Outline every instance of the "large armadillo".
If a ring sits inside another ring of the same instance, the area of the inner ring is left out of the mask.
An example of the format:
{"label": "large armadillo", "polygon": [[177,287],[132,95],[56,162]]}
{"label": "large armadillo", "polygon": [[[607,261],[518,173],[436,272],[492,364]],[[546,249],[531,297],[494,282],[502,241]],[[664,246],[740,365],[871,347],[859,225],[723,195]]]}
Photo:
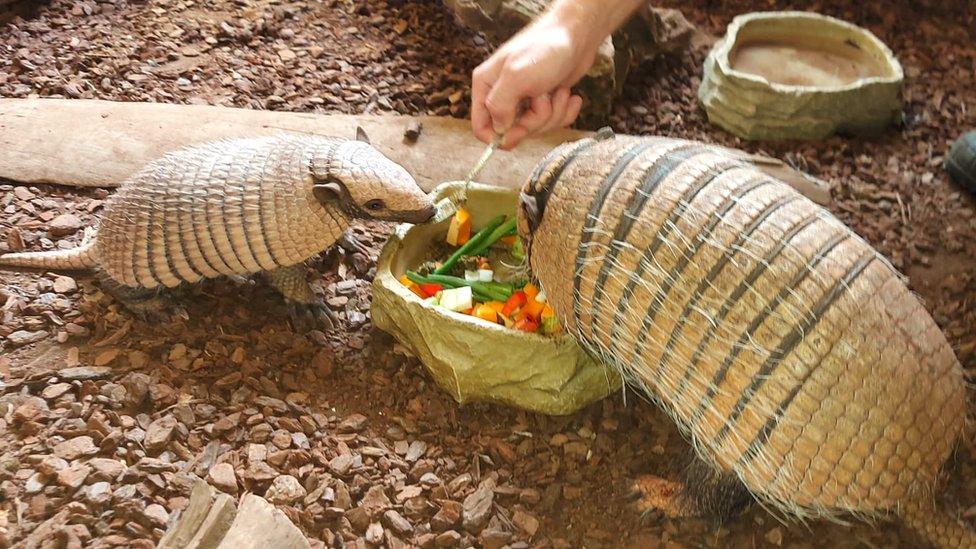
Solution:
{"label": "large armadillo", "polygon": [[266,272],[270,281],[291,303],[320,305],[306,281],[303,262],[340,240],[353,217],[424,223],[435,211],[430,198],[404,169],[373,148],[360,130],[357,140],[284,134],[277,136],[223,140],[181,149],[151,163],[127,180],[106,203],[96,236],[75,249],[0,255],[0,266],[55,270],[96,268],[110,290],[135,312],[154,315],[155,308],[142,306],[140,301],[153,300],[153,290],[225,275],[238,276]]}
{"label": "large armadillo", "polygon": [[[569,332],[637,387],[645,390],[676,422],[710,475],[694,475],[720,493],[686,485],[674,504],[690,513],[729,512],[739,499],[729,493],[731,485],[746,497],[799,519],[851,513],[864,517],[895,513],[934,544],[946,547],[976,546],[973,530],[937,512],[932,497],[942,468],[964,426],[966,400],[962,368],[939,328],[887,261],[839,220],[789,187],[722,150],[691,141],[662,138],[613,137],[606,133],[560,146],[544,159],[522,189],[518,216],[520,232],[527,243],[529,265]],[[636,494],[646,508],[652,500],[647,492]]]}

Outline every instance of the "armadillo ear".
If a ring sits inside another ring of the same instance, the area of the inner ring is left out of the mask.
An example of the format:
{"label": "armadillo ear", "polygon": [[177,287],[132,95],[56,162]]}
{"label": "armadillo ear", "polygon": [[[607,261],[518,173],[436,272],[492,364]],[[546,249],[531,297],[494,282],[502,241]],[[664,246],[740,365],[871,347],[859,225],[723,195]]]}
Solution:
{"label": "armadillo ear", "polygon": [[361,126],[357,126],[356,133],[356,140],[364,142],[370,145],[370,140],[365,132]]}
{"label": "armadillo ear", "polygon": [[325,204],[337,202],[342,199],[342,189],[340,184],[335,182],[316,184],[313,187],[313,194],[320,203]]}
{"label": "armadillo ear", "polygon": [[535,196],[529,195],[525,193],[520,193],[520,202],[526,216],[530,230],[534,230],[540,223],[539,214],[538,202]]}

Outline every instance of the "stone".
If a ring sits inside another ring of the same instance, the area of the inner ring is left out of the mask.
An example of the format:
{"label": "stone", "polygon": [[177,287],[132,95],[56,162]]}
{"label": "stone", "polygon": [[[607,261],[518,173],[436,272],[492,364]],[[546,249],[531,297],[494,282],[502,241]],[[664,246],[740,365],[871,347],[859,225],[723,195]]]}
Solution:
{"label": "stone", "polygon": [[86,499],[95,504],[101,505],[107,503],[112,497],[110,484],[107,482],[98,482],[90,486],[89,486],[85,495]]}
{"label": "stone", "polygon": [[228,463],[220,463],[212,466],[208,474],[208,481],[215,487],[221,491],[233,495],[238,494],[238,487],[236,475],[233,466]]}
{"label": "stone", "polygon": [[15,347],[31,344],[45,339],[49,334],[49,332],[43,330],[37,331],[17,330],[7,335],[6,338],[8,342]]}
{"label": "stone", "polygon": [[352,433],[361,431],[366,425],[368,421],[368,418],[361,414],[352,414],[346,418],[343,422],[339,424],[339,433]]}
{"label": "stone", "polygon": [[462,537],[457,531],[449,530],[435,537],[435,545],[438,547],[456,547],[460,544]]}
{"label": "stone", "polygon": [[296,478],[290,475],[280,475],[273,480],[265,495],[268,500],[273,503],[279,503],[290,504],[303,498],[308,494]]}
{"label": "stone", "polygon": [[149,452],[154,452],[158,453],[164,449],[171,439],[177,426],[177,421],[172,415],[166,415],[152,422],[147,429],[144,441],[144,445]]}
{"label": "stone", "polygon": [[494,496],[494,491],[489,485],[483,484],[463,500],[462,505],[462,524],[465,530],[473,534],[476,534],[485,527],[490,517]]}
{"label": "stone", "polygon": [[89,465],[82,463],[77,463],[61,471],[57,475],[57,480],[59,484],[73,490],[80,488],[85,482],[92,470]]}
{"label": "stone", "polygon": [[114,482],[126,471],[126,465],[122,462],[116,459],[98,458],[93,458],[87,462],[92,469],[89,479],[96,481],[101,481]]}
{"label": "stone", "polygon": [[354,459],[352,455],[348,454],[344,454],[336,456],[329,463],[330,470],[337,475],[342,476],[346,475],[350,470],[353,464]]}
{"label": "stone", "polygon": [[514,523],[528,535],[530,539],[533,537],[538,530],[539,526],[539,521],[533,516],[521,510],[516,510],[512,517],[512,522]]}
{"label": "stone", "polygon": [[403,535],[410,534],[413,530],[413,526],[401,515],[397,511],[390,509],[383,514],[383,521],[385,525],[398,534]]}
{"label": "stone", "polygon": [[462,504],[458,502],[449,500],[444,500],[439,511],[431,518],[430,523],[432,531],[437,532],[442,532],[456,527],[460,520],[462,512]]}
{"label": "stone", "polygon": [[61,458],[51,455],[46,455],[37,466],[38,471],[47,476],[51,476],[55,475],[60,471],[68,467],[68,462]]}
{"label": "stone", "polygon": [[66,276],[57,276],[53,282],[53,287],[55,292],[61,294],[67,294],[72,293],[77,290],[77,283],[73,278]]}
{"label": "stone", "polygon": [[55,237],[60,237],[70,235],[82,228],[83,224],[81,220],[76,216],[69,213],[65,213],[54,218],[48,225],[48,230],[51,235]]}
{"label": "stone", "polygon": [[60,379],[67,381],[81,381],[101,379],[110,376],[112,372],[112,368],[108,367],[75,367],[71,368],[65,368],[58,371],[57,374]]}
{"label": "stone", "polygon": [[46,399],[52,400],[57,398],[71,390],[71,385],[67,383],[56,383],[48,386],[43,389],[41,396]]}
{"label": "stone", "polygon": [[70,461],[86,456],[94,455],[98,452],[98,448],[94,443],[92,437],[88,436],[78,436],[60,443],[54,447],[54,454],[58,457]]}
{"label": "stone", "polygon": [[158,504],[149,504],[144,511],[144,516],[145,516],[158,527],[164,527],[168,520],[169,514],[164,507]]}

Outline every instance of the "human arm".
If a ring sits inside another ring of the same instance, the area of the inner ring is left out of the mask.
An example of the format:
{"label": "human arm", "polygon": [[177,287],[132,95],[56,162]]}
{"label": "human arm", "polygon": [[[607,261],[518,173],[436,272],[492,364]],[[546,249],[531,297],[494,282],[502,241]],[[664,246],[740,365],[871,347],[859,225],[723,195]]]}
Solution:
{"label": "human arm", "polygon": [[[583,99],[571,93],[570,88],[578,82],[592,66],[601,43],[627,20],[643,2],[639,0],[556,0],[537,19],[498,48],[496,52],[474,70],[472,81],[472,127],[475,137],[488,144],[496,135],[507,131],[503,149],[511,149],[528,135],[542,133],[571,124],[579,114]],[[515,124],[516,112],[523,101],[527,108]]]}

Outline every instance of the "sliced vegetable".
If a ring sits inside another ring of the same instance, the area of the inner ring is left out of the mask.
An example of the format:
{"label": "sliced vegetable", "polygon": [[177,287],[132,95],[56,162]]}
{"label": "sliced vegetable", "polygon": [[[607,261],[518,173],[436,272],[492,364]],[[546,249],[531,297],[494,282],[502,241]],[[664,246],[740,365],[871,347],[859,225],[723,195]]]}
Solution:
{"label": "sliced vegetable", "polygon": [[535,332],[538,330],[539,324],[535,321],[528,317],[525,317],[515,322],[512,327],[513,329],[528,332]]}
{"label": "sliced vegetable", "polygon": [[427,297],[431,297],[436,295],[436,294],[444,289],[443,285],[435,283],[423,283],[418,285],[420,288]]}
{"label": "sliced vegetable", "polygon": [[409,279],[407,275],[402,275],[399,280],[402,284],[419,297],[423,299],[429,297],[423,291],[419,285],[413,281]]}
{"label": "sliced vegetable", "polygon": [[549,335],[557,333],[561,330],[558,320],[555,316],[543,316],[540,323],[540,332],[546,335]]}
{"label": "sliced vegetable", "polygon": [[461,287],[442,291],[439,304],[443,307],[453,311],[459,312],[472,308],[472,291],[470,287]]}
{"label": "sliced vegetable", "polygon": [[496,323],[498,319],[498,314],[496,310],[486,304],[482,304],[475,307],[474,312],[474,316],[480,318],[489,322]]}
{"label": "sliced vegetable", "polygon": [[500,238],[500,242],[510,247],[514,245],[518,237],[517,235],[511,235]]}
{"label": "sliced vegetable", "polygon": [[540,318],[546,304],[533,299],[529,299],[527,303],[523,306],[522,311],[530,317],[538,321]]}
{"label": "sliced vegetable", "polygon": [[547,301],[547,297],[544,291],[545,290],[540,290],[538,294],[536,295],[535,300],[542,303],[546,303]]}
{"label": "sliced vegetable", "polygon": [[498,301],[489,301],[483,304],[498,313],[501,313],[504,308],[505,303]]}
{"label": "sliced vegetable", "polygon": [[481,255],[493,244],[516,229],[516,218],[512,217],[493,230],[488,237],[476,247],[472,249],[468,255]]}
{"label": "sliced vegetable", "polygon": [[516,237],[516,241],[512,246],[511,253],[514,258],[519,261],[523,261],[525,258],[525,253],[523,241],[520,237]]}
{"label": "sliced vegetable", "polygon": [[477,271],[478,281],[483,282],[493,282],[494,271],[490,269],[480,269]]}
{"label": "sliced vegetable", "polygon": [[501,313],[507,316],[511,316],[515,311],[524,306],[527,301],[526,293],[520,290],[515,292],[507,299],[504,307]]}
{"label": "sliced vegetable", "polygon": [[528,301],[534,301],[540,290],[532,283],[530,282],[524,285],[523,290],[525,293]]}
{"label": "sliced vegetable", "polygon": [[470,270],[465,270],[464,273],[464,280],[471,282],[477,282],[480,280],[478,271]]}
{"label": "sliced vegetable", "polygon": [[475,235],[454,252],[439,268],[434,271],[434,274],[442,274],[451,270],[454,265],[462,256],[469,255],[477,255],[470,252],[477,249],[483,241],[491,235],[494,230],[504,222],[505,216],[500,214]]}
{"label": "sliced vegetable", "polygon": [[471,214],[464,208],[459,208],[453,217],[449,227],[446,240],[450,244],[454,246],[459,246],[464,244],[469,241],[471,234]]}

